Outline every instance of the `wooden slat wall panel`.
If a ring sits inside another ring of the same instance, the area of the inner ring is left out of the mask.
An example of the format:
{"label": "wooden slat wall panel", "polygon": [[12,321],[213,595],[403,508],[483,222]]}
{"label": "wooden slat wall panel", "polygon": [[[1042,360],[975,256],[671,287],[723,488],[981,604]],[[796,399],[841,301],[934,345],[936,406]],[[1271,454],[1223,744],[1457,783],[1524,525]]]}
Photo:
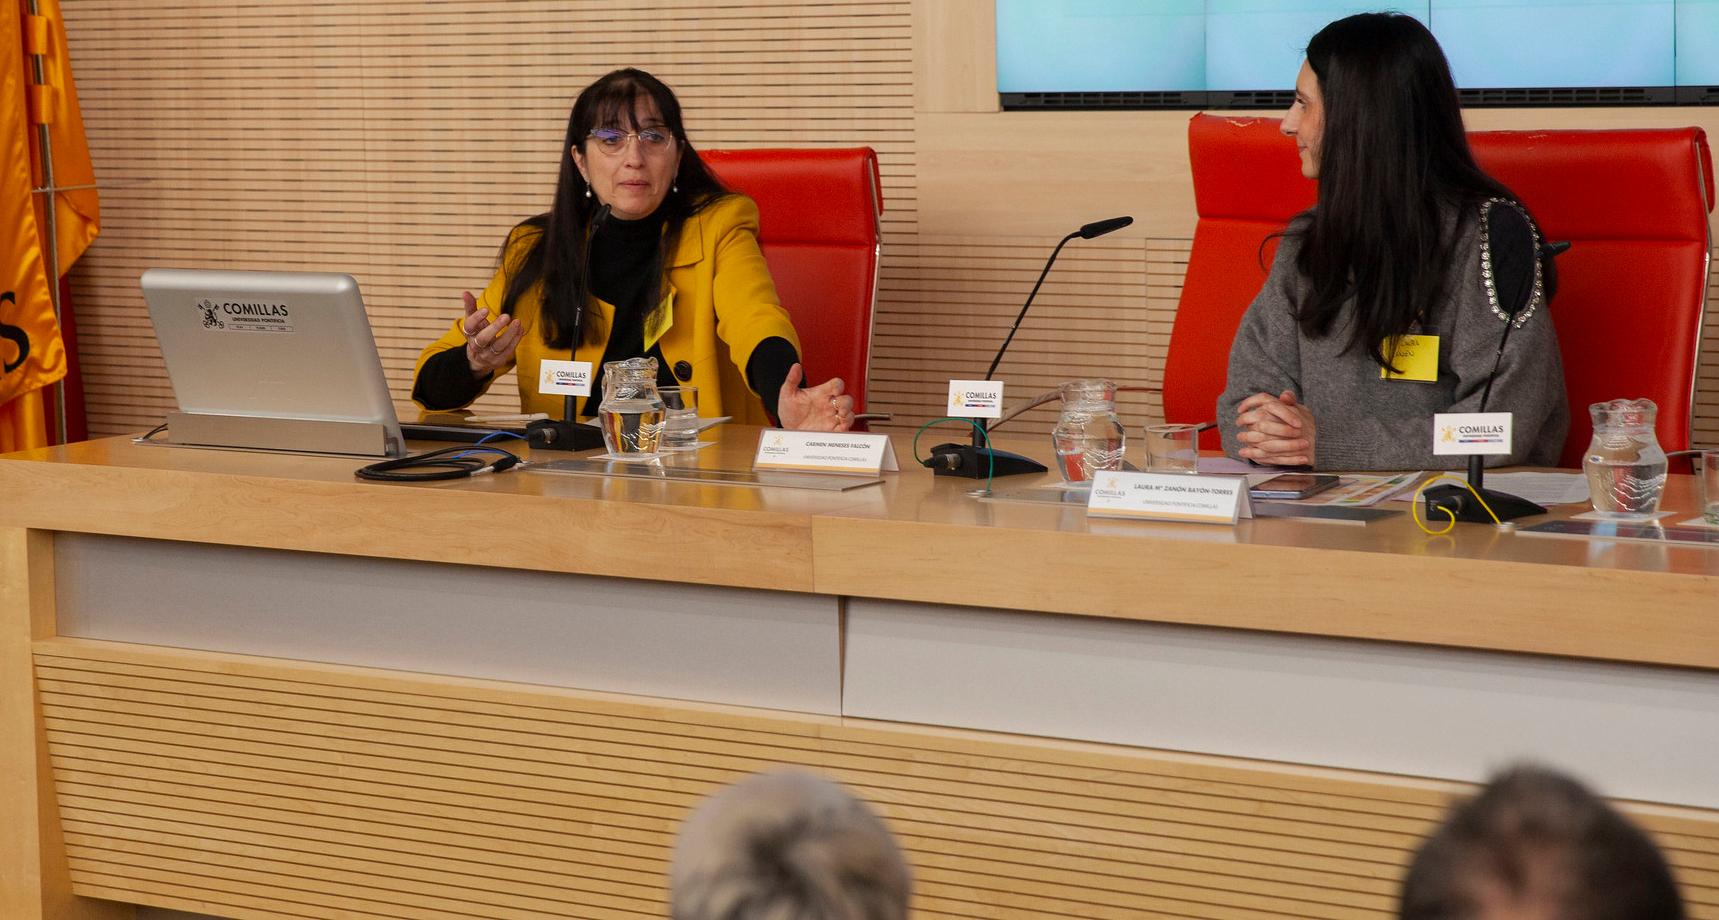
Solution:
{"label": "wooden slat wall panel", "polygon": [[[1020,917],[1372,918],[1389,916],[1400,868],[1456,787],[1386,777],[1281,768],[1112,747],[1043,742],[455,680],[52,639],[37,645],[36,664],[62,815],[78,893],[234,917],[661,917],[668,846],[686,808],[717,785],[772,765],[795,764],[826,772],[875,803],[901,837],[915,868],[918,916],[982,918]],[[1719,918],[1719,814],[1657,811],[1643,818],[1667,848],[1699,918]]]}
{"label": "wooden slat wall panel", "polygon": [[[1703,332],[1700,364],[1698,372],[1694,425],[1694,446],[1719,450],[1719,271],[1711,274]],[[1710,137],[1710,142],[1719,141]]]}
{"label": "wooden slat wall panel", "polygon": [[[386,3],[84,0],[65,9],[79,89],[103,195],[104,233],[73,274],[92,435],[152,426],[174,404],[136,282],[143,268],[158,265],[347,271],[361,281],[392,389],[404,399],[415,354],[456,316],[459,291],[485,285],[505,229],[549,202],[568,105],[579,88],[608,69],[635,64],[652,71],[677,88],[699,147],[872,145],[879,152],[888,203],[885,227],[890,251],[911,231],[916,213],[912,134],[911,4],[906,0],[619,3],[566,0],[524,3],[423,0]],[[511,405],[514,385],[500,381],[486,405]]]}

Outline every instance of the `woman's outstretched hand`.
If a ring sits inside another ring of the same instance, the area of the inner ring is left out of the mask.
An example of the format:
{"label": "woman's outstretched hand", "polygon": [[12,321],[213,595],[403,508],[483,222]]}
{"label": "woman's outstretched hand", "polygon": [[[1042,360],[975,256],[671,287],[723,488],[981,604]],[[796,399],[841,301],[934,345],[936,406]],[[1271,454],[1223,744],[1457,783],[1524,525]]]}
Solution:
{"label": "woman's outstretched hand", "polygon": [[466,355],[474,377],[483,378],[500,371],[513,361],[514,353],[526,330],[509,315],[504,314],[491,321],[488,313],[478,307],[476,299],[469,290],[463,296],[465,314],[461,322],[461,330],[466,339]]}
{"label": "woman's outstretched hand", "polygon": [[832,378],[817,386],[801,389],[803,370],[797,362],[791,367],[779,393],[777,411],[782,427],[790,429],[828,431],[847,431],[853,426],[854,417],[852,396],[844,395],[845,385],[841,378]]}

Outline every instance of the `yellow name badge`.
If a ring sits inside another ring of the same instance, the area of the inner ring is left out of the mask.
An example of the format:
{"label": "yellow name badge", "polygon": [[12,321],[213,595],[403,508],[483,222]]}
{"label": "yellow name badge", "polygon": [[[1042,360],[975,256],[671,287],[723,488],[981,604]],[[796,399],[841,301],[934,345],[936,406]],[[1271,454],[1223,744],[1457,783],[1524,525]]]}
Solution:
{"label": "yellow name badge", "polygon": [[1385,352],[1400,372],[1394,374],[1387,368],[1380,368],[1381,379],[1406,380],[1428,382],[1436,381],[1438,373],[1439,337],[1435,335],[1413,334],[1396,338],[1394,352],[1388,342]]}

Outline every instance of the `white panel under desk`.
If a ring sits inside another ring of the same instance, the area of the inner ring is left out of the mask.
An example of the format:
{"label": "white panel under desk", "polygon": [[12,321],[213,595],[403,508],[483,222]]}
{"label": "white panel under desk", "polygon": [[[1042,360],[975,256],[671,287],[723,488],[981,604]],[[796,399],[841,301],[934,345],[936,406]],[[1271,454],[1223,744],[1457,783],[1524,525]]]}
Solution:
{"label": "white panel under desk", "polygon": [[54,539],[59,634],[75,637],[355,665],[836,715],[840,704],[839,601],[816,595],[63,533]]}
{"label": "white panel under desk", "polygon": [[1531,757],[1593,781],[1608,796],[1719,808],[1719,673],[1517,655],[854,598],[848,601],[843,713],[849,716],[1000,731],[1477,782],[1501,765]]}

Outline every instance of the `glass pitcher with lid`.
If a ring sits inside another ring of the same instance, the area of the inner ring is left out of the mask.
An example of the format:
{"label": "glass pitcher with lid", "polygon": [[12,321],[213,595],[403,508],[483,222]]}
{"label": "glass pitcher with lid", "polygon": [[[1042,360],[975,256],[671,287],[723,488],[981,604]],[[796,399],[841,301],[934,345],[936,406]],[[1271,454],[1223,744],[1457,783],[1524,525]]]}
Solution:
{"label": "glass pitcher with lid", "polygon": [[637,454],[648,455],[657,453],[663,429],[665,406],[657,387],[658,361],[653,357],[636,357],[618,361],[605,363],[603,369],[603,396],[598,415],[606,447],[611,454]]}
{"label": "glass pitcher with lid", "polygon": [[1592,404],[1589,409],[1593,425],[1593,435],[1583,461],[1594,509],[1602,515],[1624,519],[1649,516],[1658,511],[1668,467],[1667,457],[1657,439],[1655,429],[1657,405],[1650,399],[1615,400]]}
{"label": "glass pitcher with lid", "polygon": [[1061,384],[1062,410],[1051,437],[1065,484],[1089,483],[1097,471],[1121,469],[1125,437],[1125,431],[1116,412],[1116,384],[1108,380],[1076,380]]}

